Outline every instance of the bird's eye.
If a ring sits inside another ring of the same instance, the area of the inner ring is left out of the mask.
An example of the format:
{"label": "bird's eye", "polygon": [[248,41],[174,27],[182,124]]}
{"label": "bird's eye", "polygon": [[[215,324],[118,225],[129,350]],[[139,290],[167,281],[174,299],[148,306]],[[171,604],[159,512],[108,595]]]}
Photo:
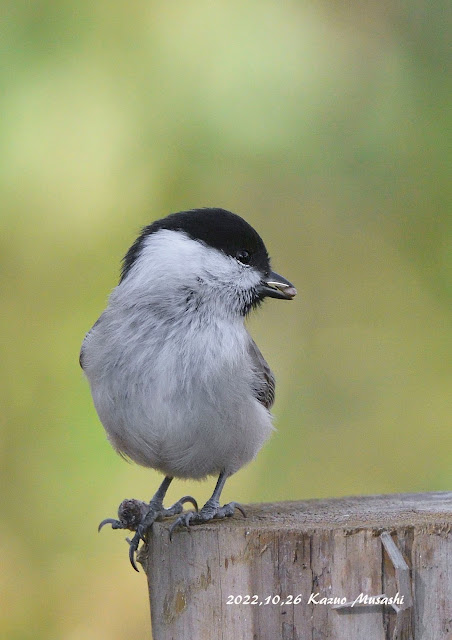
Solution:
{"label": "bird's eye", "polygon": [[241,250],[236,253],[236,259],[242,263],[245,264],[249,264],[251,257],[249,252],[245,250]]}

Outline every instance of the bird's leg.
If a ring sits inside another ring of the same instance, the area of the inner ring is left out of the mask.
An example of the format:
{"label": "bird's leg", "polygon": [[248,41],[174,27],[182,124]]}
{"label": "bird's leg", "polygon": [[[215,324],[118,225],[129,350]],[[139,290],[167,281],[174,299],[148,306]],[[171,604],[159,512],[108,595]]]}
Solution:
{"label": "bird's leg", "polygon": [[223,506],[220,506],[219,498],[229,474],[224,471],[220,474],[213,493],[211,497],[202,508],[199,512],[190,511],[179,516],[170,528],[170,540],[174,530],[180,525],[185,526],[188,530],[190,525],[204,523],[214,519],[219,519],[227,517],[231,517],[237,508],[245,518],[246,514],[242,506],[235,502],[231,502]]}
{"label": "bird's leg", "polygon": [[98,531],[106,524],[111,524],[113,529],[128,529],[136,532],[131,540],[127,538],[129,545],[129,559],[134,569],[138,571],[135,562],[135,555],[141,539],[145,542],[145,534],[155,521],[159,521],[164,518],[179,514],[183,511],[183,504],[190,502],[198,511],[198,506],[196,500],[190,496],[184,496],[169,508],[167,509],[163,507],[163,500],[173,477],[166,476],[157,491],[152,498],[149,503],[133,499],[127,499],[122,502],[118,509],[118,519],[108,518],[104,520],[99,524]]}

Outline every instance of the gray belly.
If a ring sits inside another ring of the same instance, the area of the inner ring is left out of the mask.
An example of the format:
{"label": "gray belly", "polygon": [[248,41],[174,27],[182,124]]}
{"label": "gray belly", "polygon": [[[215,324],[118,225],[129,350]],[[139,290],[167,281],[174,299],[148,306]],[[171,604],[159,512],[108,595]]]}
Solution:
{"label": "gray belly", "polygon": [[237,388],[232,395],[230,389],[219,389],[213,394],[208,394],[201,389],[169,394],[162,390],[153,392],[139,384],[131,385],[123,381],[114,385],[104,383],[92,385],[93,398],[97,411],[111,442],[115,449],[141,465],[157,469],[168,475],[186,478],[199,478],[218,474],[223,470],[233,473],[253,459],[273,429],[269,412],[249,394]]}

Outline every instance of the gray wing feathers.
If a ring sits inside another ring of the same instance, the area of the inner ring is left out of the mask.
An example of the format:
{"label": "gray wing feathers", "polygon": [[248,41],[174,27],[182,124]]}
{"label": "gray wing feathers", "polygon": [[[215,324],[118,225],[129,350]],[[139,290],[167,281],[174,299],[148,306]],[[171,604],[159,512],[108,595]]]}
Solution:
{"label": "gray wing feathers", "polygon": [[254,390],[256,399],[269,410],[272,406],[275,398],[275,379],[271,370],[254,341],[250,338],[248,348],[248,352],[251,358],[254,371],[255,371],[255,385]]}

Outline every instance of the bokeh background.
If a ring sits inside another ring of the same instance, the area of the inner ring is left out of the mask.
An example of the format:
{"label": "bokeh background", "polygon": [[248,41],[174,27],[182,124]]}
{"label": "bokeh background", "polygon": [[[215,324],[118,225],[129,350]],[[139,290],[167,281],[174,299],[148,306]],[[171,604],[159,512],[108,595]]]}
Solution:
{"label": "bokeh background", "polygon": [[[265,238],[276,269],[296,284],[300,296],[292,303],[269,302],[250,320],[250,329],[276,374],[278,384],[275,414],[278,431],[253,463],[229,481],[222,497],[242,503],[372,493],[452,489],[451,179],[451,55],[452,5],[446,0],[275,2],[107,2],[100,0],[39,1],[4,0],[1,7],[0,120],[2,403],[0,635],[8,639],[111,640],[151,637],[145,578],[130,569],[123,532],[95,532],[99,519],[113,515],[123,497],[150,498],[160,480],[157,473],[124,463],[110,448],[93,408],[87,383],[78,366],[78,351],[84,335],[101,312],[118,276],[119,262],[141,226],[175,210],[211,205],[226,207],[246,217]],[[215,481],[173,484],[168,500],[192,491],[201,501],[209,496]]]}

